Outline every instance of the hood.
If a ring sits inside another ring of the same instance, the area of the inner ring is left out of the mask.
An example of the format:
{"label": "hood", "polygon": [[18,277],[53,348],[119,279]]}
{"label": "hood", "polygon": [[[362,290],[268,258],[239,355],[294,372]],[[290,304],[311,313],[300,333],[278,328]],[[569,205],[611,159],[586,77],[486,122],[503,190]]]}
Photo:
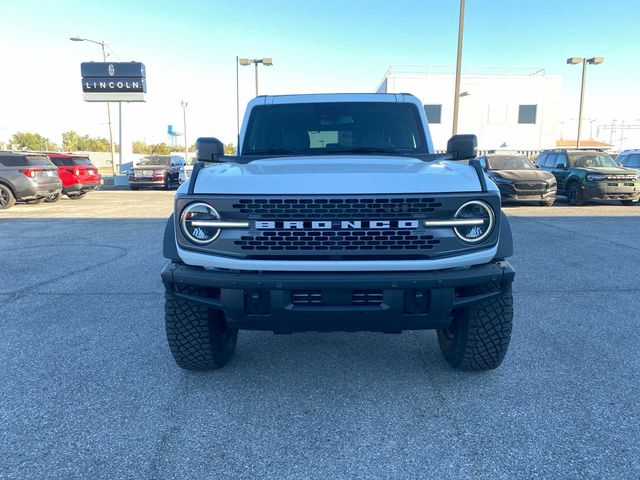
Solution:
{"label": "hood", "polygon": [[489,174],[501,177],[506,179],[518,181],[545,181],[554,178],[553,174],[539,169],[519,169],[517,170],[493,170],[488,172]]}
{"label": "hood", "polygon": [[473,167],[463,163],[444,161],[425,162],[414,158],[387,156],[353,156],[340,155],[316,157],[287,157],[256,160],[246,164],[225,163],[212,165],[201,169],[193,193],[241,194],[353,194],[424,193],[461,192],[480,191],[480,182]]}
{"label": "hood", "polygon": [[574,169],[584,171],[588,173],[604,175],[635,175],[636,173],[634,170],[622,167],[569,167]]}

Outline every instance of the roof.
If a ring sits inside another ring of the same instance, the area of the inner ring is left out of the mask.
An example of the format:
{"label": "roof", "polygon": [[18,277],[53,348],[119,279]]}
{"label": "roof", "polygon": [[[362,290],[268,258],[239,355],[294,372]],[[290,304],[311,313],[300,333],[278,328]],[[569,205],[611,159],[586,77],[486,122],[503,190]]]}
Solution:
{"label": "roof", "polygon": [[[580,140],[580,148],[603,148],[607,149],[613,147],[613,145],[603,142],[595,140],[589,139],[591,140]],[[575,140],[570,140],[560,139],[556,141],[556,146],[558,147],[575,148],[577,141]]]}

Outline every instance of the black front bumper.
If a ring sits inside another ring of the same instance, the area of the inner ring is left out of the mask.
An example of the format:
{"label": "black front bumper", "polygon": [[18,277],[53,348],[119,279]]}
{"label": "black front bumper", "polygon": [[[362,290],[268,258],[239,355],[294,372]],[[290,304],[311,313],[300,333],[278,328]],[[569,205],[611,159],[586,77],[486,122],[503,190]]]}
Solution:
{"label": "black front bumper", "polygon": [[525,191],[519,190],[512,184],[500,184],[498,185],[501,195],[502,202],[537,202],[541,201],[548,202],[555,200],[557,193],[555,185],[542,191]]}
{"label": "black front bumper", "polygon": [[83,183],[73,184],[68,186],[64,188],[64,193],[84,193],[95,190],[98,190],[102,185],[99,181],[94,183]]}
{"label": "black front bumper", "polygon": [[[277,333],[287,333],[303,331],[366,331],[399,332],[407,330],[440,328],[449,324],[451,311],[478,302],[503,295],[511,286],[515,273],[508,261],[496,261],[464,269],[415,272],[313,272],[309,273],[289,272],[248,272],[212,271],[170,262],[161,273],[168,297],[196,303],[224,311],[230,324],[239,329],[273,331]],[[297,298],[308,299],[308,303],[301,302]]]}
{"label": "black front bumper", "polygon": [[640,197],[640,186],[602,186],[604,185],[589,186],[581,185],[583,197],[588,200],[630,200],[637,201]]}

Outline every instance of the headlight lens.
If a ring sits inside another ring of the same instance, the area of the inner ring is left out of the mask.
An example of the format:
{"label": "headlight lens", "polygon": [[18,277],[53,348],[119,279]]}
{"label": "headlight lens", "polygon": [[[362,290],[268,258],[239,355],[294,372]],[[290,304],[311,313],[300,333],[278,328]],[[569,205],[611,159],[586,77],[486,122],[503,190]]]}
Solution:
{"label": "headlight lens", "polygon": [[217,211],[209,205],[201,202],[188,204],[183,210],[180,219],[180,223],[183,234],[193,243],[201,245],[207,244],[212,242],[217,238],[220,233],[220,229],[216,227],[206,226],[198,223],[204,221],[219,221],[220,217]]}
{"label": "headlight lens", "polygon": [[607,177],[603,175],[595,175],[589,174],[591,175],[587,175],[587,180],[590,181],[601,181],[605,179]]}
{"label": "headlight lens", "polygon": [[495,215],[490,205],[482,201],[469,201],[461,206],[457,211],[454,218],[458,220],[469,219],[481,219],[483,224],[466,226],[458,226],[454,228],[455,235],[466,243],[477,243],[483,240],[489,236],[493,230],[495,223]]}
{"label": "headlight lens", "polygon": [[557,184],[557,181],[554,176],[553,178],[545,180],[548,185],[553,185]]}
{"label": "headlight lens", "polygon": [[509,180],[497,175],[489,175],[489,178],[496,183],[508,183],[511,181]]}

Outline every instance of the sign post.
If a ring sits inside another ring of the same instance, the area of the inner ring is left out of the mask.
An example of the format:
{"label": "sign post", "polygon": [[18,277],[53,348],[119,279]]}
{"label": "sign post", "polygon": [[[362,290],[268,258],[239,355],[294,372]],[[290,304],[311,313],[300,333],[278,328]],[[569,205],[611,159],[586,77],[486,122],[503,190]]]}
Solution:
{"label": "sign post", "polygon": [[[137,62],[82,62],[81,67],[83,99],[88,102],[118,102],[119,106],[119,164],[118,173],[120,173],[123,161],[122,120],[122,102],[144,102],[147,90],[146,81],[146,70],[144,64]],[[115,179],[115,165],[113,165]]]}

